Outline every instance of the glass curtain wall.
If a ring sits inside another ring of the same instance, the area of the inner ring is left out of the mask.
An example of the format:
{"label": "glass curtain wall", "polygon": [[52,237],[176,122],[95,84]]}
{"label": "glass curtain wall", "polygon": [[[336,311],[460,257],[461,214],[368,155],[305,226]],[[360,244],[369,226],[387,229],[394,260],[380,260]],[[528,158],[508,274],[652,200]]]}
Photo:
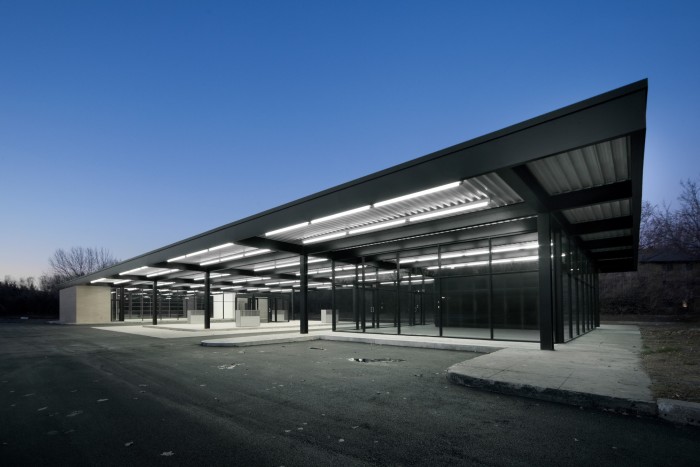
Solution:
{"label": "glass curtain wall", "polygon": [[523,234],[408,250],[363,258],[348,271],[336,275],[336,304],[338,311],[337,329],[342,331],[510,340],[539,341],[537,233]]}
{"label": "glass curtain wall", "polygon": [[595,328],[598,321],[598,311],[597,274],[592,263],[577,242],[558,227],[552,227],[556,230],[553,236],[554,241],[560,243],[553,249],[560,252],[559,264],[554,270],[558,271],[559,280],[554,282],[553,287],[554,303],[558,305],[555,311],[563,329],[562,335],[564,343]]}

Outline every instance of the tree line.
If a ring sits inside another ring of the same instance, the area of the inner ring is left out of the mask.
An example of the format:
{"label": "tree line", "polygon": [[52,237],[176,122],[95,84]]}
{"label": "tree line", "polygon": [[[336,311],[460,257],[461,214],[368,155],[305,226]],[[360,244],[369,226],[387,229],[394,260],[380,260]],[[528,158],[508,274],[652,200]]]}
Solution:
{"label": "tree line", "polygon": [[639,251],[640,259],[655,253],[661,253],[678,259],[678,263],[648,264],[640,263],[637,272],[612,273],[599,275],[601,312],[608,314],[636,314],[651,315],[674,314],[693,312],[700,309],[700,303],[696,303],[700,297],[700,263],[684,262],[680,259],[700,259],[700,184],[697,179],[681,181],[681,193],[674,208],[665,202],[660,205],[655,205],[647,201],[643,202],[640,228]]}
{"label": "tree line", "polygon": [[62,284],[74,279],[111,266],[119,262],[106,248],[73,247],[67,250],[61,248],[57,249],[49,259],[50,272],[42,274],[37,282],[34,277],[21,278],[17,280],[9,276],[5,276],[4,280],[0,283],[0,317],[15,317],[58,318],[59,312],[59,291]]}

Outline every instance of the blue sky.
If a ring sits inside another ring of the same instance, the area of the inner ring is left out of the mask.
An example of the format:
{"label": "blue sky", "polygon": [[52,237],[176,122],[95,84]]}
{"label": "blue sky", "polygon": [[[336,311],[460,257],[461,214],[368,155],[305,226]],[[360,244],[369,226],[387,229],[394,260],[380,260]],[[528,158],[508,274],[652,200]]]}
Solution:
{"label": "blue sky", "polygon": [[217,226],[541,114],[643,78],[649,78],[648,123],[643,197],[655,203],[676,201],[680,179],[700,177],[700,159],[696,143],[700,121],[700,9],[698,2],[589,1],[585,2],[353,1],[63,1],[0,0],[0,276],[37,276],[49,269],[47,259],[57,247],[88,246],[105,247],[122,260]]}

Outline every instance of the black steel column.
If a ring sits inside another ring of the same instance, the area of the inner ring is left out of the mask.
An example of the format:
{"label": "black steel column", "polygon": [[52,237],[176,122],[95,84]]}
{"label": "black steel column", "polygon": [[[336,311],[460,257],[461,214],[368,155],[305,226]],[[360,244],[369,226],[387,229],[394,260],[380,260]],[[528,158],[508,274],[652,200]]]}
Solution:
{"label": "black steel column", "polygon": [[356,326],[356,330],[360,330],[359,323],[359,314],[357,302],[358,302],[357,293],[357,287],[358,283],[357,276],[357,264],[354,267],[354,277],[352,291],[353,314],[353,318]]}
{"label": "black steel column", "polygon": [[488,297],[488,320],[490,332],[490,339],[493,340],[494,338],[494,331],[493,308],[493,279],[492,256],[492,240],[493,239],[489,238],[488,249],[489,249],[488,258],[488,286],[489,290]]}
{"label": "black steel column", "polygon": [[337,319],[336,312],[336,281],[335,264],[335,260],[331,260],[331,295],[332,327],[332,331],[336,331],[336,323]]}
{"label": "black steel column", "polygon": [[442,246],[438,245],[438,267],[436,277],[437,289],[437,299],[439,330],[439,336],[442,337],[443,335],[443,303],[441,281],[442,268],[441,267],[441,247]]}
{"label": "black steel column", "polygon": [[554,302],[554,322],[555,328],[554,332],[555,338],[555,343],[565,343],[564,331],[563,308],[563,303],[562,264],[562,234],[560,230],[553,236],[554,241],[553,256],[553,266]]}
{"label": "black steel column", "polygon": [[400,299],[400,254],[398,251],[396,254],[396,306],[397,328],[397,334],[401,334],[401,322]]}
{"label": "black steel column", "polygon": [[204,329],[210,329],[210,314],[211,306],[210,283],[210,271],[206,271],[204,279],[204,315]]}
{"label": "black steel column", "polygon": [[366,304],[365,281],[365,259],[363,255],[362,260],[362,273],[361,278],[360,312],[361,326],[362,332],[366,332]]}
{"label": "black steel column", "polygon": [[157,299],[157,280],[153,280],[152,302],[152,323],[153,325],[157,325],[158,312]]}
{"label": "black steel column", "polygon": [[308,254],[304,254],[300,256],[300,334],[308,334]]}
{"label": "black steel column", "polygon": [[123,322],[125,319],[125,290],[124,286],[120,286],[119,289],[120,296],[119,301],[119,310],[118,321]]}
{"label": "black steel column", "polygon": [[540,348],[543,350],[554,350],[553,322],[552,303],[552,263],[551,232],[550,213],[539,213],[537,217],[539,252],[539,311],[540,337]]}

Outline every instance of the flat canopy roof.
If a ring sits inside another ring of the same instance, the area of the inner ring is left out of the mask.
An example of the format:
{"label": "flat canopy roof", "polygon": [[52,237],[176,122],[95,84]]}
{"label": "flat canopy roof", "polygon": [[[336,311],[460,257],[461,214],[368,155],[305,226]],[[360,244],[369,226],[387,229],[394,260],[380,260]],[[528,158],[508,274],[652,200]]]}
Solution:
{"label": "flat canopy roof", "polygon": [[534,226],[537,213],[549,212],[589,255],[599,273],[636,270],[637,264],[646,122],[647,80],[642,80],[535,118],[306,197],[158,249],[64,284],[68,286],[87,284],[109,285],[150,283],[154,280],[191,284],[209,271],[213,282],[252,279],[291,278],[298,269],[298,254],[308,254],[311,262],[331,259],[356,264],[361,257],[370,258],[378,253],[500,234],[506,225]]}

